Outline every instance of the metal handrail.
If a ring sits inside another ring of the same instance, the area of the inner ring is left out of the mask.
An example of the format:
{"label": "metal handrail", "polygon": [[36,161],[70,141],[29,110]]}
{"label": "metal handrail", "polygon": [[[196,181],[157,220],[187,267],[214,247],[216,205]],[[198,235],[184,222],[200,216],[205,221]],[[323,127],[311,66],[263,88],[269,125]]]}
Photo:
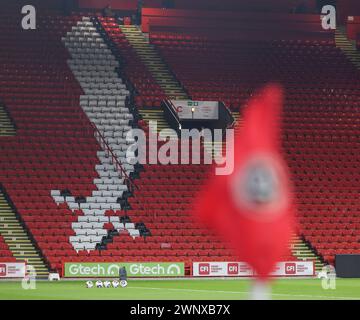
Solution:
{"label": "metal handrail", "polygon": [[233,115],[231,111],[222,100],[221,102],[223,106],[224,106],[226,111],[227,111],[230,116],[232,120],[232,123],[227,127],[230,128],[234,128],[235,124],[236,124],[236,120]]}
{"label": "metal handrail", "polygon": [[178,125],[179,130],[181,128],[181,124],[178,114],[173,110],[176,110],[176,108],[175,106],[170,99],[165,99],[164,101],[166,106],[175,119]]}
{"label": "metal handrail", "polygon": [[94,123],[91,123],[92,126],[94,130],[94,135],[97,140],[100,144],[100,145],[108,154],[111,158],[112,163],[119,172],[120,173],[120,177],[123,178],[124,176],[125,183],[127,183],[132,187],[131,190],[138,189],[140,189],[139,188],[127,174],[122,165],[115,155],[103,136],[99,130]]}

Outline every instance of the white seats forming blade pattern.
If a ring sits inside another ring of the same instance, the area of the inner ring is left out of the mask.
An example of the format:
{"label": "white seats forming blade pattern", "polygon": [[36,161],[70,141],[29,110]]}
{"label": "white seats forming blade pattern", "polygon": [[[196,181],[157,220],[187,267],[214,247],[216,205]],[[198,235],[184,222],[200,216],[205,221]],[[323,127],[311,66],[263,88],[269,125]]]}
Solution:
{"label": "white seats forming blade pattern", "polygon": [[[128,122],[134,118],[125,104],[125,100],[129,92],[115,71],[118,63],[94,25],[88,17],[83,17],[62,40],[71,55],[68,65],[84,91],[85,95],[80,96],[80,104],[90,121],[94,123],[103,136],[128,175],[134,171],[134,166],[127,163],[125,158],[127,149],[126,134],[131,128]],[[133,224],[121,224],[118,216],[109,217],[104,215],[107,210],[120,210],[121,206],[117,201],[128,188],[105,150],[96,153],[101,163],[95,168],[99,176],[93,180],[98,190],[92,191],[92,196],[86,198],[86,203],[77,203],[74,197],[62,197],[59,190],[52,190],[51,194],[57,204],[65,202],[72,211],[81,209],[85,216],[78,216],[78,222],[72,223],[72,227],[77,236],[70,237],[70,242],[76,251],[85,250],[95,250],[96,244],[101,243],[102,237],[107,235],[104,224],[110,222],[119,232],[127,230],[130,236],[134,237],[141,236]]]}

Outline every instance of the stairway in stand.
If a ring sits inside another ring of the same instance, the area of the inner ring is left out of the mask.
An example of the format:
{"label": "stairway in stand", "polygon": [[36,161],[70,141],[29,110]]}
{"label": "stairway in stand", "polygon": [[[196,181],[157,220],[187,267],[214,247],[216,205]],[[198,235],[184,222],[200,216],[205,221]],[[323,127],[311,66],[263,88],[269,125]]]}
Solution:
{"label": "stairway in stand", "polygon": [[3,136],[15,136],[16,134],[16,130],[12,122],[7,113],[4,105],[0,102],[0,137]]}
{"label": "stairway in stand", "polygon": [[4,239],[15,258],[20,261],[26,261],[28,265],[32,265],[35,269],[38,278],[47,278],[49,273],[47,268],[42,258],[29,237],[29,236],[6,199],[4,194],[0,191],[0,234]]}
{"label": "stairway in stand", "polygon": [[337,47],[341,49],[353,64],[359,69],[360,69],[360,55],[356,48],[356,46],[355,41],[352,41],[347,38],[345,28],[341,27],[336,30],[335,35],[335,42]]}
{"label": "stairway in stand", "polygon": [[[163,110],[158,108],[151,108],[147,109],[140,109],[139,112],[147,123],[149,123],[149,121],[156,121],[157,125],[157,129],[158,133],[162,130],[164,129],[171,128],[170,127],[168,123],[165,119]],[[214,156],[214,151],[215,149],[218,155],[221,151],[219,150],[224,150],[225,146],[224,142],[219,143],[219,142],[212,143],[206,142],[204,142],[204,149],[208,152],[213,154]],[[234,116],[236,122],[236,126],[241,126],[242,124],[242,120],[241,120],[239,112],[233,112],[233,116]]]}
{"label": "stairway in stand", "polygon": [[164,117],[164,112],[162,109],[158,108],[150,108],[148,109],[140,109],[139,112],[144,120],[148,123],[151,121],[156,121],[157,125],[157,129],[158,133],[162,130],[165,129],[170,128],[169,124],[167,122]]}
{"label": "stairway in stand", "polygon": [[293,235],[291,241],[291,249],[292,253],[298,260],[303,261],[314,261],[315,263],[315,271],[318,272],[322,269],[324,265],[321,261],[320,259],[303,240],[297,235]]}
{"label": "stairway in stand", "polygon": [[[142,32],[138,26],[121,26],[121,29],[129,42],[163,90],[170,98],[187,100],[191,99],[171,72],[153,45],[149,41],[148,37],[144,34]],[[158,127],[158,132],[163,129],[170,127],[164,118],[163,110],[156,108],[150,109],[142,109],[138,111],[142,116],[144,120],[148,122],[152,120],[157,121]],[[204,149],[213,154],[215,149],[218,153],[223,145],[222,143],[208,144],[204,143]],[[233,112],[233,115],[236,120],[240,117],[238,112]]]}
{"label": "stairway in stand", "polygon": [[183,100],[189,100],[188,96],[178,81],[172,74],[163,60],[153,45],[150,43],[148,38],[141,31],[138,26],[121,26],[122,31],[133,48],[152,74],[156,81],[164,91],[166,95],[174,99]]}

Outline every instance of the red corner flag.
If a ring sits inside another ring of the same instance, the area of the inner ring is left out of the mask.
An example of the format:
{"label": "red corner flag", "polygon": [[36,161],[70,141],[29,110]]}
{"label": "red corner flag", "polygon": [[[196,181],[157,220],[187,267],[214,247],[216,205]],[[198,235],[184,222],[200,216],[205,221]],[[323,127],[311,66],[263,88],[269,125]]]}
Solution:
{"label": "red corner flag", "polygon": [[275,265],[288,250],[289,241],[292,234],[294,210],[291,186],[287,168],[281,156],[280,125],[283,96],[282,89],[276,85],[269,85],[251,101],[244,114],[244,125],[235,136],[234,151],[234,172],[227,176],[214,176],[205,187],[197,201],[195,212],[212,228],[228,240],[235,249],[239,259],[250,264],[261,279],[266,279],[273,270]]}

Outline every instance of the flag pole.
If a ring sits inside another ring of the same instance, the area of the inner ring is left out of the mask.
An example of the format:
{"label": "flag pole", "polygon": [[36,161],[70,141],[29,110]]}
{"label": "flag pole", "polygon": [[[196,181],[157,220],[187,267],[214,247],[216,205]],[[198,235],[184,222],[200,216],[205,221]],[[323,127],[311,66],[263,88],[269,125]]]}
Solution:
{"label": "flag pole", "polygon": [[250,294],[250,300],[271,300],[271,287],[269,283],[269,281],[257,279],[255,279],[251,285],[250,291],[249,296]]}

